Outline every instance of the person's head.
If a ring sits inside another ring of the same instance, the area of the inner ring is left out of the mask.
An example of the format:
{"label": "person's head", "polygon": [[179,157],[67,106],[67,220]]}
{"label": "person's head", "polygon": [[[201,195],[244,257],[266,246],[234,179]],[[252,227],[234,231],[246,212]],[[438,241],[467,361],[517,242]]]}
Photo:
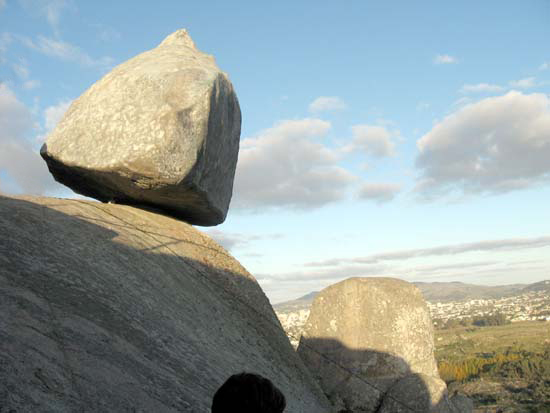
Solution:
{"label": "person's head", "polygon": [[250,373],[243,372],[232,376],[217,390],[213,398],[211,412],[214,413],[282,413],[286,406],[286,399],[280,390],[269,380],[259,375]]}

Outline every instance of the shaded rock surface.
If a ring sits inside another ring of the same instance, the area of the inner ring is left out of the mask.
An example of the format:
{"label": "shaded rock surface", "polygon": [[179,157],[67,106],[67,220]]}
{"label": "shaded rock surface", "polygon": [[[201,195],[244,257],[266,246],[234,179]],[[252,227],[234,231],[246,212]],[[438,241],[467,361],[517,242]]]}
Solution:
{"label": "shaded rock surface", "polygon": [[241,114],[237,98],[228,77],[217,67],[213,57],[198,51],[186,30],[179,30],[168,37],[156,48],[141,54],[119,65],[92,86],[73,103],[41,149],[41,153],[55,179],[79,193],[105,202],[109,201],[157,209],[164,213],[197,225],[217,225],[225,220],[231,197],[240,137]]}
{"label": "shaded rock surface", "polygon": [[266,297],[253,277],[219,245],[189,225],[171,218],[128,206],[48,198],[8,198],[0,195],[0,412],[208,412],[214,392],[230,375],[245,370],[269,377],[285,394],[288,402],[287,412],[328,412],[326,399],[291,347]]}
{"label": "shaded rock surface", "polygon": [[377,413],[410,413],[411,409],[416,412],[445,413],[470,413],[473,409],[473,404],[463,405],[470,400],[463,396],[457,396],[456,401],[449,398],[446,385],[444,381],[438,378],[421,374],[411,374],[397,381],[387,392],[384,396],[381,406]]}
{"label": "shaded rock surface", "polygon": [[[326,288],[315,297],[297,352],[335,406],[355,412],[376,412],[380,410],[387,392],[404,378],[413,377],[430,377],[424,382],[416,380],[416,392],[422,400],[436,400],[439,404],[448,402],[445,383],[440,380],[434,355],[433,327],[427,306],[419,290],[413,285],[404,281],[388,278],[351,278]],[[400,384],[398,394],[409,382],[405,381]],[[443,394],[436,384],[443,384]]]}

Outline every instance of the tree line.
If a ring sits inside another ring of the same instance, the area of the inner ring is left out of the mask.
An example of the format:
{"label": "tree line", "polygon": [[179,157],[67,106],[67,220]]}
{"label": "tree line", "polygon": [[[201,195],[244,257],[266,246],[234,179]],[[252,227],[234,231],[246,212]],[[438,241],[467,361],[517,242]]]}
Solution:
{"label": "tree line", "polygon": [[440,319],[434,319],[434,324],[436,328],[441,329],[449,329],[458,327],[463,326],[477,326],[481,327],[488,326],[496,326],[503,325],[511,323],[504,314],[500,313],[495,313],[487,315],[471,317],[466,317],[459,319],[450,319],[446,320]]}

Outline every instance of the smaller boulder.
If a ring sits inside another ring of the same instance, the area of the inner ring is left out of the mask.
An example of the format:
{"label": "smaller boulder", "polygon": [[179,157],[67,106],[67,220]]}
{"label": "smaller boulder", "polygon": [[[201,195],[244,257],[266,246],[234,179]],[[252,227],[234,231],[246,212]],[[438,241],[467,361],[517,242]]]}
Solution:
{"label": "smaller boulder", "polygon": [[474,410],[474,405],[472,400],[466,396],[462,394],[455,394],[449,398],[454,407],[455,407],[455,411],[461,413],[472,413]]}
{"label": "smaller boulder", "polygon": [[335,406],[358,412],[377,412],[385,393],[403,378],[416,374],[431,376],[446,389],[445,383],[440,381],[434,354],[433,326],[427,305],[420,291],[412,284],[398,279],[374,278],[351,278],[328,287],[319,293],[314,300],[297,352],[310,370]]}

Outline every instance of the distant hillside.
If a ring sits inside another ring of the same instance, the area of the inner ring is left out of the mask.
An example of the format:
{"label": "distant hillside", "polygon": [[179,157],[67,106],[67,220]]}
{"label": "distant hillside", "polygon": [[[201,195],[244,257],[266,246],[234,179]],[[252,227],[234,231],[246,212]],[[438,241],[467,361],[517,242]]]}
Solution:
{"label": "distant hillside", "polygon": [[545,280],[533,284],[527,285],[527,286],[523,288],[522,292],[539,292],[544,291],[550,293],[550,280]]}
{"label": "distant hillside", "polygon": [[472,284],[468,284],[460,282],[434,282],[430,283],[418,282],[413,283],[419,288],[427,301],[434,302],[440,302],[461,301],[475,299],[495,299],[519,294],[527,286],[524,284],[517,284],[498,286],[485,286]]}
{"label": "distant hillside", "polygon": [[273,305],[274,309],[279,312],[288,312],[299,311],[300,309],[304,309],[309,308],[315,297],[320,291],[315,291],[310,293],[296,299],[280,303]]}
{"label": "distant hillside", "polygon": [[[459,282],[434,282],[430,283],[422,282],[413,282],[421,291],[426,300],[432,302],[442,302],[459,301],[475,299],[496,299],[528,292],[547,291],[550,293],[550,280],[546,280],[531,284],[517,284],[497,286],[484,286]],[[318,292],[312,292],[297,299],[275,304],[274,309],[279,312],[289,312],[309,308],[313,300]]]}

